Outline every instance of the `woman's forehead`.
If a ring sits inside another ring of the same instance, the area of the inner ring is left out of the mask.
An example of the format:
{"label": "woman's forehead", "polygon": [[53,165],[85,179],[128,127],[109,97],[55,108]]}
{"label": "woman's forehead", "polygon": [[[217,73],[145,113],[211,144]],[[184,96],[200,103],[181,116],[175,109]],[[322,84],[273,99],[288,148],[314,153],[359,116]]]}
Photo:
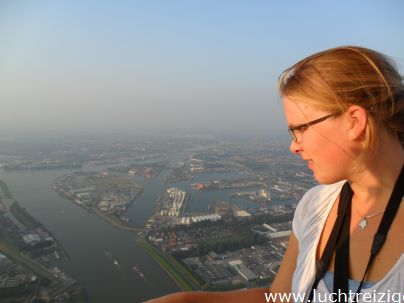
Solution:
{"label": "woman's forehead", "polygon": [[284,96],[283,99],[283,103],[286,116],[287,115],[295,115],[302,116],[306,117],[318,114],[319,113],[324,113],[324,111],[317,108],[311,105],[307,102],[304,101],[306,100],[300,100],[292,99],[288,97]]}

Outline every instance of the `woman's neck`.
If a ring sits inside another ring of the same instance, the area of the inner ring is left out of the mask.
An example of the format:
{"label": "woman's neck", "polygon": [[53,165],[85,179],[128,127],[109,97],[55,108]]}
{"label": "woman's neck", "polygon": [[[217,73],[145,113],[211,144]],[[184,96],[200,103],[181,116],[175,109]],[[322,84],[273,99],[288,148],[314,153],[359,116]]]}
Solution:
{"label": "woman's neck", "polygon": [[398,140],[393,138],[389,135],[385,135],[380,138],[379,147],[371,159],[365,160],[363,164],[357,168],[349,179],[354,194],[353,201],[366,212],[378,211],[384,209],[389,199],[394,186],[404,164],[404,149]]}

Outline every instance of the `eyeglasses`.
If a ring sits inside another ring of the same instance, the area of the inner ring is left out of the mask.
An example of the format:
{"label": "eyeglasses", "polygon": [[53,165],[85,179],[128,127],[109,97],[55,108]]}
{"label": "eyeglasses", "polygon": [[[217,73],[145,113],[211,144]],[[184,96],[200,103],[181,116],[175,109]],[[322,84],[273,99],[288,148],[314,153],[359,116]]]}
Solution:
{"label": "eyeglasses", "polygon": [[330,114],[321,118],[311,121],[304,123],[287,129],[293,141],[299,143],[297,142],[301,142],[302,138],[302,134],[304,130],[308,127],[313,125],[324,121],[329,118],[339,115],[341,114],[339,113],[333,113],[335,114]]}

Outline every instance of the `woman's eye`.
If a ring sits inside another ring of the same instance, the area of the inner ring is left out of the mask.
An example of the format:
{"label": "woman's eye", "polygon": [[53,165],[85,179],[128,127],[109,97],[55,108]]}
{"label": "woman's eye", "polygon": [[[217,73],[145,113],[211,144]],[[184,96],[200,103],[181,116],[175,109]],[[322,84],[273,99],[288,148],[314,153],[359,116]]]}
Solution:
{"label": "woman's eye", "polygon": [[308,126],[304,125],[304,126],[299,127],[297,130],[302,133],[303,132],[306,130],[307,130]]}

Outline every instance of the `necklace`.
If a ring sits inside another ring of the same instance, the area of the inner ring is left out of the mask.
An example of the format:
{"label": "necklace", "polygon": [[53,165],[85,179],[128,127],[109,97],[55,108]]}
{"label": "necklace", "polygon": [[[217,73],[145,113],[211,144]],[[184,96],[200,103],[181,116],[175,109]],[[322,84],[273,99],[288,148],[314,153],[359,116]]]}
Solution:
{"label": "necklace", "polygon": [[374,217],[381,214],[385,212],[385,210],[380,211],[372,214],[368,215],[365,216],[360,213],[356,207],[354,203],[351,204],[355,206],[354,207],[359,215],[362,217],[359,222],[358,225],[363,231],[367,226],[368,224],[367,219]]}

